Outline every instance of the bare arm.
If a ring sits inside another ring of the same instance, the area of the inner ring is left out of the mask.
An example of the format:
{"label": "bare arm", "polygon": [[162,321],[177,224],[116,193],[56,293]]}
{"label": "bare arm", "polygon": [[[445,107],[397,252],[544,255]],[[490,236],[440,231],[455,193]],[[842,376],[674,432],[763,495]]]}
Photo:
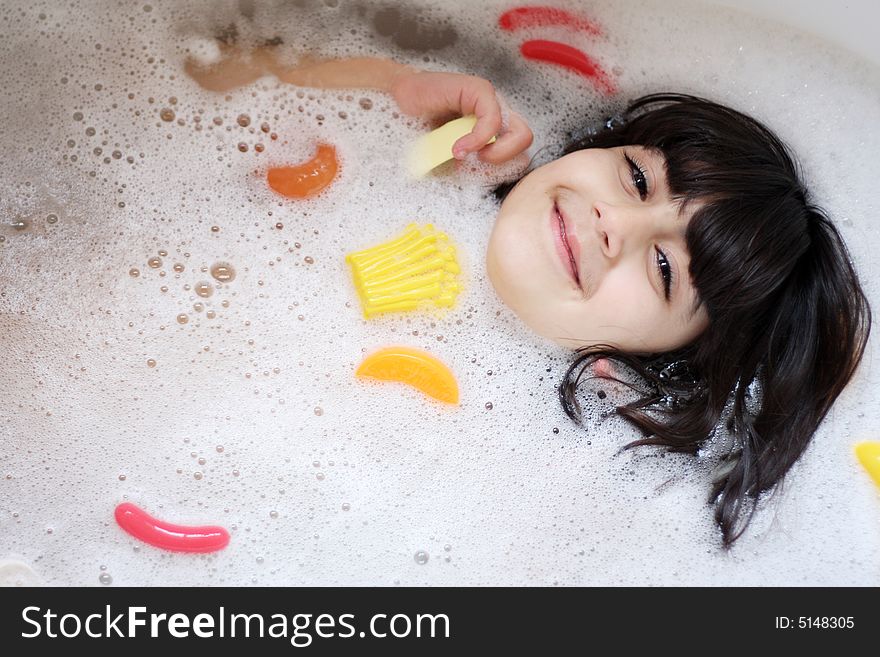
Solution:
{"label": "bare arm", "polygon": [[278,63],[273,59],[268,61],[269,71],[282,81],[293,85],[326,89],[347,88],[373,89],[391,93],[395,80],[400,76],[417,70],[387,59],[363,57],[340,60],[328,60],[320,61],[302,57],[296,65],[288,66]]}
{"label": "bare arm", "polygon": [[[316,60],[304,57],[292,65],[278,61],[272,48],[260,48],[248,54],[226,48],[222,61],[204,66],[189,58],[184,65],[185,70],[201,87],[214,91],[226,91],[249,83],[269,73],[283,82],[299,86],[328,89],[345,88],[373,89],[391,94],[403,112],[410,115],[437,119],[472,114],[476,115],[478,120],[472,132],[458,140],[453,147],[454,156],[461,159],[471,152],[478,152],[480,159],[492,163],[500,163],[515,157],[532,143],[532,134],[525,121],[517,113],[509,112],[508,125],[502,126],[501,104],[491,83],[479,77],[461,74],[422,71],[387,59],[364,57],[335,60]],[[497,136],[495,143],[485,146],[492,136]]]}

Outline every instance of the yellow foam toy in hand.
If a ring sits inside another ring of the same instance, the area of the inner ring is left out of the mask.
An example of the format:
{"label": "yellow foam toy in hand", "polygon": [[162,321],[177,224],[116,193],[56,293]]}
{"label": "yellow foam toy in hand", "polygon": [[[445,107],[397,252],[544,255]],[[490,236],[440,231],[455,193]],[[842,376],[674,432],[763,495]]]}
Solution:
{"label": "yellow foam toy in hand", "polygon": [[346,260],[352,268],[355,286],[361,300],[365,318],[369,319],[380,313],[408,311],[426,307],[451,307],[460,289],[457,277],[460,271],[455,255],[455,249],[444,233],[435,230],[431,224],[423,225],[409,224],[403,235],[388,242],[360,251],[348,254]]}
{"label": "yellow foam toy in hand", "polygon": [[[454,158],[452,147],[458,139],[470,133],[473,129],[477,122],[477,116],[469,115],[450,121],[429,133],[422,136],[413,143],[407,154],[407,168],[411,175],[418,178],[423,177],[436,167]],[[487,144],[495,141],[495,137],[491,137]]]}

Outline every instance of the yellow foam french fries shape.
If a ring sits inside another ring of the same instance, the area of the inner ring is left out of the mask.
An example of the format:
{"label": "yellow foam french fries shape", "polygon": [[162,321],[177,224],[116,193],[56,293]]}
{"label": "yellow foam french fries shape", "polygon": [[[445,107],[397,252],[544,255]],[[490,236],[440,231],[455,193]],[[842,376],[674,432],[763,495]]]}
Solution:
{"label": "yellow foam french fries shape", "polygon": [[401,236],[373,247],[348,254],[346,260],[352,269],[355,286],[362,303],[364,317],[368,319],[382,313],[409,311],[429,307],[451,307],[460,289],[458,278],[460,270],[456,257],[455,248],[449,241],[446,234],[437,230],[430,224],[423,225],[409,224]]}

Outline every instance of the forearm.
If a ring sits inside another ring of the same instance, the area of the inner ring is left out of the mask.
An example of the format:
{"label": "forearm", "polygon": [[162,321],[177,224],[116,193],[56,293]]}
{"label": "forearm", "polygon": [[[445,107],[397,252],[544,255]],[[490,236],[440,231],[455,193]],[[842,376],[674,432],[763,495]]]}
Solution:
{"label": "forearm", "polygon": [[296,63],[283,62],[277,57],[274,48],[260,48],[246,53],[233,48],[221,48],[220,62],[200,63],[189,57],[184,64],[185,72],[202,87],[214,91],[227,91],[250,83],[266,75],[273,75],[281,81],[297,86],[325,89],[350,88],[373,89],[390,93],[396,80],[405,73],[412,73],[418,70],[388,59],[367,57],[330,60],[320,60],[302,55]]}
{"label": "forearm", "polygon": [[298,86],[326,89],[350,88],[374,89],[388,93],[399,76],[416,70],[388,59],[365,57],[338,60],[312,61],[304,58],[298,63],[292,66],[278,65],[270,67],[271,72],[281,81]]}
{"label": "forearm", "polygon": [[[217,92],[225,92],[253,82],[267,75],[273,75],[280,81],[297,86],[324,89],[370,89],[390,94],[403,113],[428,119],[448,119],[455,116],[476,115],[477,122],[471,133],[460,138],[453,147],[455,157],[460,158],[471,152],[480,151],[480,158],[487,162],[498,163],[509,160],[528,148],[532,141],[532,134],[524,120],[512,111],[506,127],[502,125],[501,107],[492,84],[487,80],[467,74],[424,71],[383,58],[361,57],[321,61],[301,55],[295,65],[279,61],[275,48],[265,47],[247,51],[220,45],[219,61],[204,61],[190,56],[184,63],[184,70],[200,87]],[[494,137],[499,137],[490,145],[486,145]]]}

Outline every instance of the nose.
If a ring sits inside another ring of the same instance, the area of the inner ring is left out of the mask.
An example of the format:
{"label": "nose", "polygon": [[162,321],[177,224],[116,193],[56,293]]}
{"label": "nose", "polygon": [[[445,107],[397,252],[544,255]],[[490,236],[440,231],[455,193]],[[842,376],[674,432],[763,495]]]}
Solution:
{"label": "nose", "polygon": [[609,204],[604,202],[596,201],[594,204],[595,226],[603,252],[610,260],[618,257],[626,248],[630,248],[639,242],[648,239],[650,221],[640,221],[636,215],[638,210],[628,207]]}
{"label": "nose", "polygon": [[618,225],[618,210],[607,204],[597,201],[594,205],[594,212],[596,216],[596,221],[595,226],[600,239],[600,245],[605,256],[611,259],[615,259],[622,249],[622,238],[619,234],[620,227]]}

